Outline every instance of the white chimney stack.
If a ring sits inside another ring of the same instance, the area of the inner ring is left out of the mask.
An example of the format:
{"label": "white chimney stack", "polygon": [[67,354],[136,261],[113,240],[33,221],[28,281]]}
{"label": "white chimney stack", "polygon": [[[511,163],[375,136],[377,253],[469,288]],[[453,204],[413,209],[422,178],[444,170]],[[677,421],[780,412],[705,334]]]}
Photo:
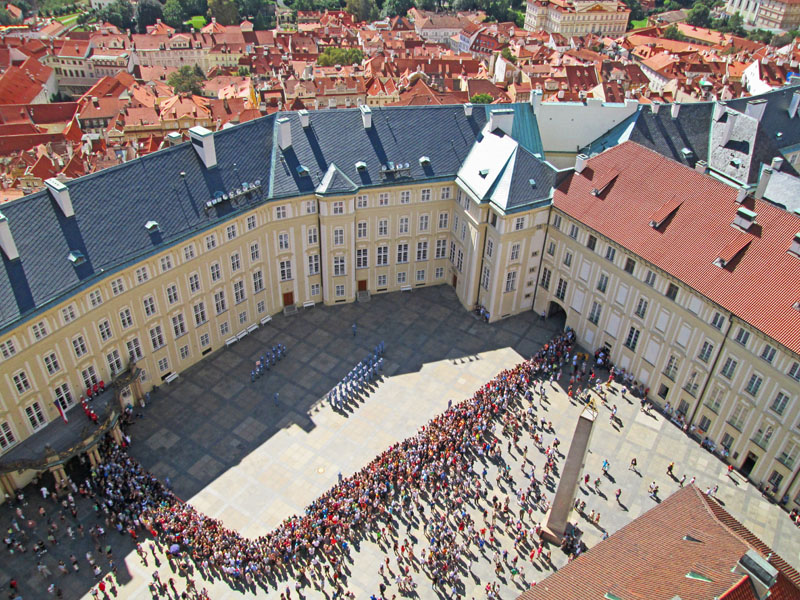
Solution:
{"label": "white chimney stack", "polygon": [[585,154],[578,154],[576,157],[575,168],[575,172],[579,174],[582,173],[586,166],[589,157]]}
{"label": "white chimney stack", "polygon": [[512,134],[512,130],[514,115],[514,109],[495,109],[490,112],[489,132],[499,128],[506,134],[510,136]]}
{"label": "white chimney stack", "polygon": [[56,178],[50,178],[44,182],[50,193],[63,212],[64,216],[68,218],[74,216],[74,210],[72,205],[68,187]]}
{"label": "white chimney stack", "polygon": [[466,117],[470,117],[472,114],[473,109],[473,105],[470,103],[466,103],[462,106],[464,106],[464,110],[465,114]]}
{"label": "white chimney stack", "polygon": [[703,174],[707,174],[708,170],[708,165],[706,161],[704,160],[698,160],[695,165],[695,170]]}
{"label": "white chimney stack", "polygon": [[18,251],[12,236],[7,218],[0,212],[0,247],[6,255],[9,261],[19,258]]}
{"label": "white chimney stack", "polygon": [[790,118],[794,118],[798,112],[798,108],[800,105],[800,90],[795,91],[790,101],[789,108],[788,110]]}
{"label": "white chimney stack", "polygon": [[762,170],[755,193],[755,197],[759,199],[763,199],[765,192],[770,180],[773,170],[771,167],[764,167]]}
{"label": "white chimney stack", "polygon": [[291,123],[289,117],[282,117],[275,120],[278,127],[278,145],[281,150],[285,150],[290,147],[292,144]]}
{"label": "white chimney stack", "polygon": [[192,144],[195,150],[202,161],[207,170],[217,166],[217,161],[215,149],[214,134],[209,130],[201,126],[196,126],[189,129],[189,133]]}
{"label": "white chimney stack", "polygon": [[746,198],[748,194],[748,188],[744,186],[742,186],[738,188],[736,201],[738,204],[742,204]]}
{"label": "white chimney stack", "polygon": [[748,102],[746,107],[745,114],[754,118],[760,122],[766,109],[767,103],[766,99],[760,99],[754,100]]}
{"label": "white chimney stack", "polygon": [[652,102],[650,106],[651,108],[651,113],[654,114],[658,114],[661,104],[660,102]]}
{"label": "white chimney stack", "polygon": [[310,124],[310,114],[307,109],[302,109],[298,111],[298,115],[300,119],[301,125],[303,128],[307,128]]}
{"label": "white chimney stack", "polygon": [[725,128],[721,145],[726,145],[730,140],[732,136],[733,132],[738,116],[737,112],[732,111],[728,113],[727,120],[725,124]]}
{"label": "white chimney stack", "polygon": [[362,119],[363,125],[366,130],[372,127],[372,112],[369,106],[363,104],[360,108]]}
{"label": "white chimney stack", "polygon": [[784,158],[779,156],[774,156],[771,162],[771,168],[775,171],[779,171],[782,167],[784,162]]}
{"label": "white chimney stack", "polygon": [[674,102],[671,106],[671,118],[673,119],[677,119],[679,114],[680,109],[680,105],[681,106],[679,102]]}

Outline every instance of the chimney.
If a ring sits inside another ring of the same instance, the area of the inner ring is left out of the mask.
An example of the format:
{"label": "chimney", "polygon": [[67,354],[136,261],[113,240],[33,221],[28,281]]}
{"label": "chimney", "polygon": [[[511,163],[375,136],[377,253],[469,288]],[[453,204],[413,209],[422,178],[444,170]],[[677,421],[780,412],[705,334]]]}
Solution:
{"label": "chimney", "polygon": [[695,165],[695,170],[703,174],[707,174],[708,172],[708,165],[706,161],[704,160],[698,160]]}
{"label": "chimney", "polygon": [[726,110],[726,106],[723,102],[718,102],[714,104],[714,110],[713,117],[715,122],[719,120],[725,114]]}
{"label": "chimney", "polygon": [[512,134],[512,130],[514,115],[514,109],[494,109],[490,111],[489,132],[499,128],[506,134],[510,136]]}
{"label": "chimney", "polygon": [[190,139],[195,150],[207,169],[211,169],[217,165],[217,161],[215,149],[214,135],[211,131],[201,126],[196,126],[189,129]]}
{"label": "chimney", "polygon": [[680,103],[678,102],[674,102],[671,106],[671,117],[673,120],[678,118],[679,113],[680,109]]}
{"label": "chimney", "polygon": [[755,194],[755,197],[759,199],[763,199],[764,195],[772,174],[773,174],[773,168],[769,167],[763,167],[760,175]]}
{"label": "chimney", "polygon": [[302,127],[305,128],[309,127],[310,123],[310,113],[305,109],[301,109],[298,113]]}
{"label": "chimney", "polygon": [[285,150],[292,146],[291,123],[289,117],[282,117],[277,119],[276,123],[278,127],[278,145],[281,150]]}
{"label": "chimney", "polygon": [[464,106],[464,110],[465,114],[466,117],[470,117],[472,114],[473,109],[473,105],[470,103],[466,103],[462,106]]}
{"label": "chimney", "polygon": [[742,204],[746,198],[748,194],[748,188],[745,186],[740,186],[737,191],[736,204]]}
{"label": "chimney", "polygon": [[575,167],[575,172],[579,174],[582,173],[586,166],[589,157],[585,154],[579,154],[576,156]]}
{"label": "chimney", "polygon": [[790,118],[794,118],[798,112],[798,106],[800,106],[800,90],[794,91],[794,93],[790,101],[789,108],[788,110]]}
{"label": "chimney", "polygon": [[660,102],[652,102],[650,106],[651,108],[651,113],[654,114],[658,114],[661,104]]}
{"label": "chimney", "polygon": [[771,168],[775,171],[779,171],[781,168],[784,162],[784,158],[779,156],[774,156],[771,162]]}
{"label": "chimney", "polygon": [[12,236],[7,218],[0,212],[0,247],[6,255],[9,261],[19,258],[18,251]]}
{"label": "chimney", "polygon": [[748,101],[746,108],[745,114],[754,118],[760,122],[766,109],[767,103],[766,99],[760,99],[756,100]]}
{"label": "chimney", "polygon": [[725,128],[721,145],[724,146],[730,141],[739,113],[731,111],[728,114],[727,122],[725,124]]}
{"label": "chimney", "polygon": [[531,92],[530,101],[532,108],[534,114],[537,114],[542,102],[543,96],[541,89],[536,89]]}
{"label": "chimney", "polygon": [[166,140],[170,146],[176,145],[182,141],[182,135],[178,132],[171,132],[166,135]]}
{"label": "chimney", "polygon": [[360,108],[363,125],[366,130],[372,127],[372,112],[369,106],[365,105],[361,105]]}
{"label": "chimney", "polygon": [[68,188],[62,182],[55,178],[50,178],[44,182],[50,193],[53,198],[59,206],[65,217],[68,218],[74,216],[74,210],[72,205]]}

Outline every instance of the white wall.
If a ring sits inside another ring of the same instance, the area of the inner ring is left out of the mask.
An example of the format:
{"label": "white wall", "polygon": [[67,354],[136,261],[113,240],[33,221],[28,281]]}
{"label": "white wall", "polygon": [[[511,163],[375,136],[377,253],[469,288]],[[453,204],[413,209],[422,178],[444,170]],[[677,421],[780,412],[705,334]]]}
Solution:
{"label": "white wall", "polygon": [[545,102],[534,106],[541,138],[545,152],[576,152],[596,139],[627,118],[637,110],[638,104],[637,100],[628,100],[623,104],[608,104],[596,99],[588,99],[585,105],[578,103],[553,103]]}

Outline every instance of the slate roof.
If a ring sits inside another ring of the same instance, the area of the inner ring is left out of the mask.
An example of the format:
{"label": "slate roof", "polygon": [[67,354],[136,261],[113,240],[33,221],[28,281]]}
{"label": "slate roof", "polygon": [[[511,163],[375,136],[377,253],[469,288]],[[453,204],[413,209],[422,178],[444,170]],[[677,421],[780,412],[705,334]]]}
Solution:
{"label": "slate roof", "polygon": [[[67,182],[75,216],[67,219],[46,190],[3,205],[1,212],[7,219],[21,259],[11,261],[0,251],[0,329],[15,326],[17,322],[130,264],[214,226],[239,211],[269,200],[314,192],[332,164],[337,165],[325,185],[326,193],[354,191],[353,185],[366,187],[454,177],[486,120],[485,112],[476,110],[467,118],[462,105],[453,106],[372,108],[372,127],[365,131],[359,109],[318,110],[311,115],[311,126],[303,131],[297,113],[278,113],[291,121],[293,145],[282,153],[273,134],[276,115],[266,116],[214,133],[218,167],[206,169],[190,143],[185,143]],[[208,215],[203,205],[215,195],[260,180],[263,187],[237,206],[222,202]],[[388,162],[409,162],[411,178],[382,180],[380,168]],[[79,250],[86,260],[76,268],[66,259],[71,250]],[[146,221],[157,221],[160,231],[151,235],[145,228]],[[307,166],[310,176],[298,175],[297,165]],[[356,162],[365,161],[368,167],[361,172],[354,167]],[[422,167],[418,158],[428,155],[431,163]]]}
{"label": "slate roof", "polygon": [[[733,570],[746,551],[753,549],[765,558],[778,570],[778,581],[771,589],[773,598],[785,600],[797,597],[800,592],[796,586],[797,572],[748,531],[731,525],[732,518],[712,499],[706,497],[693,485],[679,490],[587,552],[521,595],[518,600],[583,600],[589,598],[645,598],[649,600],[703,600],[722,597],[739,600],[754,597],[727,592],[742,584],[742,574]],[[704,576],[709,581],[687,576],[691,572]]]}
{"label": "slate roof", "polygon": [[792,119],[787,112],[792,98],[795,92],[800,92],[800,84],[776,89],[758,96],[747,97],[731,100],[726,103],[729,108],[745,113],[748,102],[764,98],[767,102],[767,106],[760,123],[761,128],[775,143],[781,149],[800,145],[800,111]]}
{"label": "slate roof", "polygon": [[[629,140],[651,149],[677,162],[693,167],[698,160],[707,160],[709,148],[709,134],[713,109],[713,102],[681,104],[677,119],[672,119],[670,105],[664,105],[654,114],[651,109],[639,109],[636,124],[630,134]],[[687,148],[693,152],[688,156],[683,153],[683,148]]]}

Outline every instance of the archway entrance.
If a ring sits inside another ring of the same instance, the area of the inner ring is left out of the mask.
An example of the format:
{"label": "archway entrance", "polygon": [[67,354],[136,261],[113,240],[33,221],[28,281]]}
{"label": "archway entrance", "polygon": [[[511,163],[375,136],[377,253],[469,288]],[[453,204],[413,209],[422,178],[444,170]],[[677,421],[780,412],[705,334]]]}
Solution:
{"label": "archway entrance", "polygon": [[563,330],[567,317],[565,310],[557,301],[550,301],[547,312],[547,319],[549,324],[553,326],[557,330]]}

